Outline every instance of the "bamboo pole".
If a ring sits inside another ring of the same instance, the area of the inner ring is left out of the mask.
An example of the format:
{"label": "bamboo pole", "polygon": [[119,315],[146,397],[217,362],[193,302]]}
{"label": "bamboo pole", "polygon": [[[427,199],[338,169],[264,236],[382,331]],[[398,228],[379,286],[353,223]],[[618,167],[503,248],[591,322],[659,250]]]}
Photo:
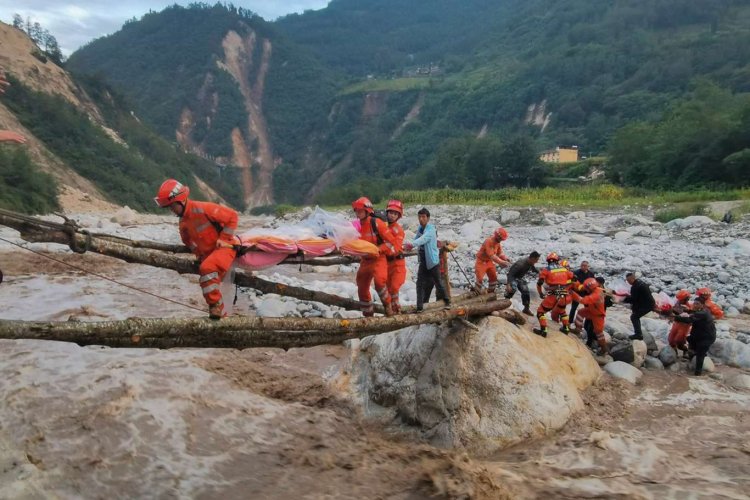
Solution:
{"label": "bamboo pole", "polygon": [[486,315],[509,308],[511,301],[503,299],[472,305],[462,306],[419,314],[404,314],[388,317],[349,319],[230,317],[215,321],[204,318],[192,319],[149,319],[135,318],[122,321],[90,322],[42,322],[0,321],[0,339],[26,339],[71,342],[81,345],[101,345],[113,347],[139,347],[162,348],[187,347],[216,348],[279,348],[308,347],[317,345],[336,344],[348,339],[359,338],[422,324],[435,324],[458,318],[468,318]]}

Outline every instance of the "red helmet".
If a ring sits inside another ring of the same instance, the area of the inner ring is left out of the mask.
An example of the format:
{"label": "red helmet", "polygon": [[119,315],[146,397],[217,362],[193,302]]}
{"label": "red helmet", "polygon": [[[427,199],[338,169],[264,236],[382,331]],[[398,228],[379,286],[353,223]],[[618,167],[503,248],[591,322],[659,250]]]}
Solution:
{"label": "red helmet", "polygon": [[172,179],[168,179],[162,184],[157,193],[157,195],[154,199],[158,206],[163,207],[167,207],[173,203],[177,202],[186,203],[189,193],[189,187],[182,184],[176,180]]}
{"label": "red helmet", "polygon": [[370,214],[374,213],[374,209],[371,201],[366,197],[361,197],[353,202],[352,201],[352,206],[353,210],[364,210]]}
{"label": "red helmet", "polygon": [[392,211],[397,212],[401,217],[403,214],[403,203],[399,200],[389,200],[386,209],[386,211]]}
{"label": "red helmet", "polygon": [[548,262],[555,262],[559,261],[559,257],[557,253],[553,252],[552,252],[547,255],[546,260]]}
{"label": "red helmet", "polygon": [[686,301],[690,298],[692,294],[687,290],[685,289],[681,289],[683,290],[679,290],[676,294],[676,297],[677,301],[681,302],[685,302]]}
{"label": "red helmet", "polygon": [[712,294],[712,291],[707,287],[703,287],[696,290],[696,295],[702,298],[710,298]]}
{"label": "red helmet", "polygon": [[504,228],[500,227],[494,231],[493,236],[496,239],[500,238],[500,241],[504,241],[508,238],[508,234],[506,230]]}
{"label": "red helmet", "polygon": [[591,291],[597,288],[599,285],[596,279],[594,278],[589,278],[584,281],[583,285],[584,287],[587,291]]}

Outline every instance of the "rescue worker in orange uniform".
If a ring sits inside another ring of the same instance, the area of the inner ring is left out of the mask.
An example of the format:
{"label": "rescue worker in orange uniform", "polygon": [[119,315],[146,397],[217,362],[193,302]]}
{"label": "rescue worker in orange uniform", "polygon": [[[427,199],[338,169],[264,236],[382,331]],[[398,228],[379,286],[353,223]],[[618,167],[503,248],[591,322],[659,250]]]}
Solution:
{"label": "rescue worker in orange uniform", "polygon": [[696,290],[697,300],[701,301],[710,312],[714,319],[715,320],[720,320],[724,317],[724,313],[720,306],[711,300],[712,292],[709,288],[703,287]]}
{"label": "rescue worker in orange uniform", "polygon": [[225,275],[229,271],[236,256],[235,245],[237,241],[235,234],[238,222],[238,213],[232,209],[215,203],[188,200],[189,188],[172,178],[162,184],[154,200],[161,207],[168,208],[180,218],[179,229],[182,242],[200,259],[199,280],[203,295],[209,307],[209,318],[219,319],[225,316],[220,285]]}
{"label": "rescue worker in orange uniform", "polygon": [[[537,310],[537,317],[539,321],[539,328],[532,331],[543,337],[547,337],[547,322],[546,313],[556,308],[555,316],[559,318],[562,325],[561,331],[567,334],[569,330],[569,319],[565,309],[570,299],[569,292],[570,285],[574,277],[573,273],[568,269],[560,265],[560,257],[553,251],[547,257],[547,267],[540,272],[537,284],[537,291],[542,301]],[[546,295],[542,288],[543,283],[546,288]]]}
{"label": "rescue worker in orange uniform", "polygon": [[386,257],[388,270],[387,277],[387,288],[391,298],[391,307],[394,314],[397,314],[401,312],[399,297],[399,292],[405,281],[406,277],[406,264],[403,252],[403,243],[405,235],[404,230],[397,221],[403,216],[403,205],[401,201],[397,200],[390,200],[386,207],[386,214],[388,221],[388,229],[392,236],[394,241],[395,253],[389,252]]}
{"label": "rescue worker in orange uniform", "polygon": [[392,316],[391,297],[387,288],[388,269],[387,260],[387,255],[395,255],[402,250],[398,248],[395,241],[385,222],[373,216],[374,210],[371,201],[364,196],[352,202],[352,207],[360,223],[360,238],[377,246],[380,254],[376,257],[363,257],[356,277],[359,301],[362,305],[363,316],[369,317],[374,315],[374,308],[370,288],[372,282],[374,281],[376,291],[384,307],[386,316]]}
{"label": "rescue worker in orange uniform", "polygon": [[[677,321],[674,321],[669,333],[668,338],[669,345],[674,349],[677,354],[678,349],[683,351],[683,357],[687,357],[688,350],[686,342],[691,329],[691,324]],[[692,310],[690,303],[691,293],[684,289],[677,292],[676,297],[676,303],[672,309],[672,313],[676,316],[688,315]]]}
{"label": "rescue worker in orange uniform", "polygon": [[504,228],[500,227],[494,231],[492,236],[486,239],[476,256],[475,269],[476,282],[475,289],[478,293],[482,288],[483,281],[486,274],[488,281],[488,293],[495,293],[498,282],[497,277],[496,264],[504,268],[510,266],[509,258],[504,254],[501,243],[508,238],[508,233]]}
{"label": "rescue worker in orange uniform", "polygon": [[576,316],[575,323],[576,329],[580,332],[583,328],[584,320],[588,319],[592,322],[593,330],[600,348],[600,353],[603,357],[608,354],[608,348],[604,334],[604,329],[606,313],[605,300],[605,293],[595,278],[587,278],[583,284],[583,290],[588,294],[582,297],[575,291],[571,291],[572,299],[585,306],[583,310],[578,312]]}

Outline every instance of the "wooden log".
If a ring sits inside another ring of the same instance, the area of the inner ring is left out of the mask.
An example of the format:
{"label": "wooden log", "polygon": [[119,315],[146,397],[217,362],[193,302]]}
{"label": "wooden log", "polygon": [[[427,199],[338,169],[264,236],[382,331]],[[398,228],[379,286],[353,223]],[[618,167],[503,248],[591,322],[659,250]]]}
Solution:
{"label": "wooden log", "polygon": [[[120,238],[103,238],[98,236],[75,233],[72,237],[77,248],[86,248],[90,251],[122,260],[126,262],[142,264],[174,270],[182,274],[198,274],[199,262],[190,254],[174,254],[155,249],[139,248],[127,243],[133,240],[120,241]],[[265,293],[272,293],[307,301],[312,301],[349,310],[360,310],[360,301],[336,295],[283,284],[263,279],[240,270],[235,273],[235,282],[238,286],[252,288]],[[0,224],[18,230],[25,241],[56,243],[70,245],[71,235],[63,229],[64,224],[52,223],[0,209]],[[384,314],[383,306],[378,303],[375,307],[375,312]],[[432,309],[441,306],[437,304],[427,304],[426,309]],[[414,310],[413,306],[404,308],[404,313]],[[455,302],[471,297],[470,293],[459,299]]]}
{"label": "wooden log", "polygon": [[360,338],[416,325],[441,323],[456,318],[468,318],[487,315],[508,308],[511,303],[507,300],[498,300],[489,302],[418,314],[404,314],[388,317],[347,319],[231,317],[216,321],[205,318],[191,319],[147,319],[135,318],[122,321],[90,322],[42,322],[0,321],[0,339],[27,339],[72,342],[81,345],[103,345],[113,347],[142,347],[163,348],[184,347],[259,348],[281,348],[285,349],[339,343],[347,339]]}

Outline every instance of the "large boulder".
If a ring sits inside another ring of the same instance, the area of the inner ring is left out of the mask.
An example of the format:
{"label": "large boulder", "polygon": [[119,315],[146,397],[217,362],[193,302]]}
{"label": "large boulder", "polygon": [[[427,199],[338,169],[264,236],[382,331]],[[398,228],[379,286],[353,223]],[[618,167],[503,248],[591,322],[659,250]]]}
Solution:
{"label": "large boulder", "polygon": [[664,366],[669,366],[677,362],[677,354],[673,348],[669,346],[664,346],[660,351],[658,357],[661,362]]}
{"label": "large boulder", "polygon": [[739,239],[733,241],[727,245],[727,251],[731,252],[737,255],[750,257],[750,240],[744,239]]}
{"label": "large boulder", "polygon": [[615,378],[619,378],[627,381],[635,385],[642,376],[643,374],[640,370],[629,364],[621,361],[613,361],[612,363],[608,363],[604,368],[605,371]]}
{"label": "large boulder", "polygon": [[669,229],[687,229],[712,225],[717,223],[709,217],[705,216],[699,216],[691,216],[684,218],[680,218],[669,221],[664,225]]}
{"label": "large boulder", "polygon": [[503,209],[500,214],[500,222],[503,224],[507,224],[511,222],[517,221],[521,216],[520,212],[513,210],[509,210]]}
{"label": "large boulder", "polygon": [[644,364],[648,351],[646,342],[639,340],[633,340],[632,342],[634,357],[634,359],[632,363],[636,368],[640,368]]}
{"label": "large boulder", "polygon": [[619,361],[627,363],[633,363],[635,359],[635,356],[633,348],[633,344],[629,341],[622,341],[614,344],[610,347],[609,352],[614,361]]}
{"label": "large boulder", "polygon": [[718,339],[711,347],[709,353],[714,357],[720,360],[725,364],[736,367],[746,369],[750,369],[750,345],[745,344],[737,340],[727,338],[725,339]]}
{"label": "large boulder", "polygon": [[479,332],[458,325],[453,327],[426,325],[366,338],[354,344],[351,367],[347,369],[355,396],[360,401],[366,416],[389,422],[400,420],[435,445],[446,447],[464,447],[480,453],[487,453],[532,437],[538,437],[562,427],[573,413],[583,408],[580,392],[597,380],[601,372],[595,360],[580,341],[555,332],[545,339],[500,318],[488,317],[478,322]]}

